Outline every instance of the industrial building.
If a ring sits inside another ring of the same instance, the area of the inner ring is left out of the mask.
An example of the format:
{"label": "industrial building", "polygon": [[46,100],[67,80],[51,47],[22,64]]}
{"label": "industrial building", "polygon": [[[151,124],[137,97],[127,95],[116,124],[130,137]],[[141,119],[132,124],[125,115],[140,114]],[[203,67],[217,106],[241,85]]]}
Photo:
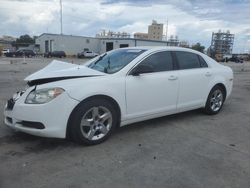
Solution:
{"label": "industrial building", "polygon": [[134,34],[134,38],[137,39],[148,39],[148,33],[145,33],[137,32],[135,33]]}
{"label": "industrial building", "polygon": [[89,50],[100,54],[114,49],[126,47],[145,46],[175,46],[179,44],[175,42],[160,41],[154,40],[137,39],[131,38],[105,38],[101,37],[101,38],[92,37],[76,36],[71,35],[53,34],[45,33],[41,35],[36,39],[36,45],[39,46],[40,52],[41,53],[49,52],[54,51],[64,51],[68,55],[74,55],[87,49]]}
{"label": "industrial building", "polygon": [[211,45],[209,51],[210,49],[210,55],[214,58],[218,60],[224,59],[222,58],[227,55],[231,55],[232,53],[234,38],[234,34],[231,34],[229,30],[226,32],[221,32],[221,30],[220,29],[217,33],[213,32],[212,35]]}
{"label": "industrial building", "polygon": [[96,34],[96,38],[130,38],[130,34],[126,32],[118,32],[110,31],[102,30],[100,33]]}

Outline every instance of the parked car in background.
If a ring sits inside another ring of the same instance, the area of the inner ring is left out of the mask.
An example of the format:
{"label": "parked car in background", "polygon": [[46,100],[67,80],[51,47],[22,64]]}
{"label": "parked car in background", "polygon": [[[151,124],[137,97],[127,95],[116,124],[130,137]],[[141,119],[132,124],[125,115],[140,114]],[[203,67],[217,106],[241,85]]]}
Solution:
{"label": "parked car in background", "polygon": [[64,138],[68,137],[79,143],[90,144],[97,144],[102,142],[108,138],[114,131],[116,127],[180,112],[202,108],[204,112],[211,115],[219,113],[222,108],[224,102],[231,94],[233,82],[233,73],[231,68],[220,64],[204,54],[187,48],[171,47],[135,47],[133,48],[123,48],[110,51],[100,56],[89,61],[83,65],[77,65],[55,60],[45,68],[25,78],[29,87],[24,91],[16,93],[6,104],[4,112],[4,120],[7,125],[14,129],[38,136]]}
{"label": "parked car in background", "polygon": [[228,61],[238,63],[243,63],[243,58],[237,57],[238,56],[234,56],[229,58],[227,57],[223,58],[222,61],[223,62],[230,62]]}
{"label": "parked car in background", "polygon": [[58,57],[59,58],[66,57],[66,53],[63,51],[52,51],[54,52],[50,52],[44,53],[44,57],[50,58],[51,57]]}
{"label": "parked car in background", "polygon": [[84,51],[82,52],[77,54],[78,59],[79,58],[82,58],[87,57],[87,58],[91,57],[95,57],[99,55],[99,54],[92,51]]}
{"label": "parked car in background", "polygon": [[8,49],[3,49],[2,51],[2,55],[6,56],[5,55],[5,54],[10,52],[10,50]]}
{"label": "parked car in background", "polygon": [[243,59],[239,57],[235,56],[234,56],[228,60],[236,63],[243,63]]}
{"label": "parked car in background", "polygon": [[28,57],[34,57],[36,55],[34,51],[33,50],[25,49],[20,49],[22,50],[18,50],[14,52],[9,52],[5,53],[5,56],[8,57],[25,57],[23,56]]}

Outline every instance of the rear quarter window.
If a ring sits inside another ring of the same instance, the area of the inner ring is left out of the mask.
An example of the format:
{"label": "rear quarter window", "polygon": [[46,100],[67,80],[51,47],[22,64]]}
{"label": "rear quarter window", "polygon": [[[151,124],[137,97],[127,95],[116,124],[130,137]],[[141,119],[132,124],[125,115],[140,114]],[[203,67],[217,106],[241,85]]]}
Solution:
{"label": "rear quarter window", "polygon": [[207,62],[203,59],[204,58],[199,55],[197,55],[199,59],[200,63],[200,66],[203,67],[208,67],[207,63],[205,63]]}

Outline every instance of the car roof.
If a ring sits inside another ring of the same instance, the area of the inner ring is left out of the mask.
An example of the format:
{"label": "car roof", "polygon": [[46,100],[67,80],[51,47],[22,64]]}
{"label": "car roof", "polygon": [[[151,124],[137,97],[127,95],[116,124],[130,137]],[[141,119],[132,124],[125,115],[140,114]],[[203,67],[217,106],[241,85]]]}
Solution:
{"label": "car roof", "polygon": [[195,50],[188,48],[179,47],[173,46],[140,46],[136,47],[132,47],[120,48],[121,49],[130,49],[145,50],[149,53],[163,50],[172,51],[178,51],[189,52],[198,54],[204,57],[205,54]]}
{"label": "car roof", "polygon": [[140,46],[136,47],[132,47],[122,48],[125,49],[131,49],[150,50],[155,51],[159,50],[163,50],[178,51],[197,52],[199,51],[192,50],[194,49],[180,47],[172,46]]}

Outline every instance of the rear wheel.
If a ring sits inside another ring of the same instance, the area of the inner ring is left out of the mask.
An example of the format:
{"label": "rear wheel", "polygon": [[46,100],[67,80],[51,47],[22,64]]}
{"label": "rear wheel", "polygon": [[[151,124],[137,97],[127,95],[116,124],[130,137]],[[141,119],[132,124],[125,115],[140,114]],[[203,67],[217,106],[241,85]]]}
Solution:
{"label": "rear wheel", "polygon": [[109,101],[102,99],[93,99],[95,100],[90,100],[83,103],[78,106],[74,111],[70,120],[69,125],[70,136],[76,143],[91,145],[98,144],[104,141],[111,135],[118,123],[118,116],[116,111],[113,105]]}
{"label": "rear wheel", "polygon": [[223,105],[225,98],[225,93],[222,87],[218,86],[214,86],[216,87],[213,87],[209,94],[208,98],[207,99],[206,105],[204,109],[205,113],[210,114],[208,115],[213,115],[218,113],[221,109]]}

